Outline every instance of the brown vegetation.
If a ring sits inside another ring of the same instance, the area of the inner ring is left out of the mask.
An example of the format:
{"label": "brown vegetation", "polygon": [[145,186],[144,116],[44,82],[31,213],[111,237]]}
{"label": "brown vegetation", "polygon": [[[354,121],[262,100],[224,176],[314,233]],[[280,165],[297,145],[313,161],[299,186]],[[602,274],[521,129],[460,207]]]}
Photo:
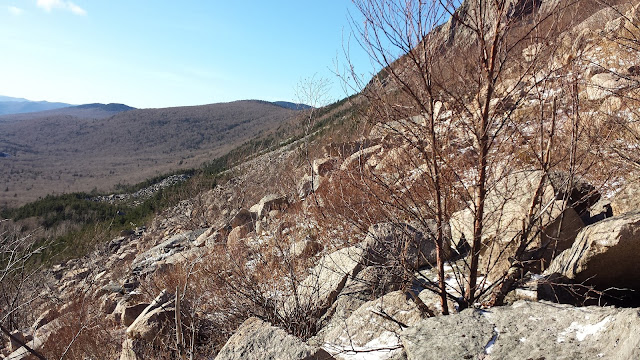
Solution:
{"label": "brown vegetation", "polygon": [[253,138],[271,133],[288,122],[296,112],[269,103],[256,101],[240,101],[238,102],[178,108],[132,110],[104,119],[81,118],[65,115],[0,122],[0,149],[12,156],[0,158],[0,182],[5,186],[0,191],[0,207],[21,205],[52,193],[103,191],[109,191],[118,183],[133,184],[162,173],[167,173],[180,169],[197,168]]}

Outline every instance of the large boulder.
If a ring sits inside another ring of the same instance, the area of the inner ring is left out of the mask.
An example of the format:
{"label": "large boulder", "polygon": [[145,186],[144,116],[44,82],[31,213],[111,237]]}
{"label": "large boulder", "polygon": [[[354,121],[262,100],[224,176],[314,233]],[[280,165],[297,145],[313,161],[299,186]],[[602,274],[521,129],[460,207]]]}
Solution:
{"label": "large boulder", "polygon": [[126,330],[127,337],[131,339],[151,341],[160,331],[165,321],[173,319],[175,312],[173,301],[173,295],[164,290],[142,311],[142,312]]}
{"label": "large boulder", "polygon": [[54,309],[48,309],[38,317],[31,327],[32,331],[36,331],[37,330],[43,326],[49,323],[58,317],[59,315],[58,311]]}
{"label": "large boulder", "polygon": [[121,324],[125,326],[131,325],[138,317],[149,305],[148,303],[139,303],[137,304],[129,305],[125,306],[122,310],[121,317]]}
{"label": "large boulder", "polygon": [[640,271],[640,263],[637,256],[640,252],[640,211],[637,211],[606,219],[584,228],[578,235],[572,247],[557,256],[546,271],[547,274],[558,274],[577,283],[583,283],[595,286],[600,289],[617,288],[625,288],[640,290],[640,279],[637,275]]}
{"label": "large boulder", "polygon": [[[44,325],[34,332],[32,340],[29,341],[25,344],[30,348],[36,351],[40,351],[47,348],[47,346],[51,344],[51,341],[55,341],[56,333],[64,326],[58,319],[56,319]],[[17,360],[26,360],[35,359],[31,352],[24,346],[20,347],[18,347],[4,359]],[[24,337],[19,340],[25,340]]]}
{"label": "large boulder", "polygon": [[288,334],[282,329],[275,327],[268,323],[254,317],[246,320],[229,339],[215,358],[217,360],[249,360],[253,359],[257,360],[282,359],[300,360],[307,359],[328,360],[333,358],[322,349],[310,347],[298,338]]}
{"label": "large boulder", "polygon": [[629,182],[623,186],[621,188],[613,197],[610,201],[610,206],[611,206],[613,215],[620,215],[629,212],[633,211],[640,210],[640,179],[635,181]]}
{"label": "large boulder", "polygon": [[375,145],[370,147],[360,150],[347,157],[341,165],[340,169],[344,171],[347,170],[364,166],[370,157],[377,153],[384,151],[382,145]]}
{"label": "large boulder", "polygon": [[519,301],[508,307],[497,307],[486,310],[467,309],[458,314],[425,319],[401,333],[402,342],[407,353],[407,359],[543,359],[551,357],[555,359],[585,359],[589,358],[616,359],[635,359],[640,357],[640,333],[634,330],[640,327],[640,317],[636,309],[618,309],[611,307],[586,307],[578,308],[566,305]]}
{"label": "large boulder", "polygon": [[357,273],[362,267],[364,251],[360,248],[354,246],[341,249],[325,256],[321,259],[315,267],[311,269],[309,274],[297,287],[297,298],[292,295],[285,305],[285,311],[292,313],[301,311],[302,312],[322,313],[331,306],[340,292],[344,287],[347,279]]}
{"label": "large boulder", "polygon": [[597,74],[591,77],[590,83],[586,90],[587,98],[590,100],[601,100],[609,96],[616,94],[620,91],[632,85],[631,81],[617,74],[609,72],[605,72],[603,73]]}
{"label": "large boulder", "polygon": [[246,224],[233,228],[227,237],[227,246],[231,247],[235,247],[239,245],[242,239],[244,239],[253,229],[251,222]]}
{"label": "large boulder", "polygon": [[186,260],[190,258],[185,252],[196,249],[196,242],[197,238],[208,230],[206,229],[200,229],[198,230],[190,231],[172,236],[146,251],[136,256],[131,265],[132,273],[138,275],[143,275],[151,273],[157,270],[161,265],[169,263],[175,263]]}
{"label": "large boulder", "polygon": [[139,359],[134,349],[135,347],[135,340],[127,338],[123,342],[119,360],[137,360]]}
{"label": "large boulder", "polygon": [[82,280],[84,279],[90,274],[91,270],[87,268],[78,268],[80,269],[75,269],[67,271],[62,277],[62,281]]}
{"label": "large boulder", "polygon": [[9,351],[13,352],[17,350],[22,347],[22,345],[27,343],[27,340],[23,332],[19,330],[14,330],[10,332]]}
{"label": "large boulder", "polygon": [[364,138],[357,140],[349,142],[343,143],[331,143],[327,145],[323,146],[324,156],[327,157],[347,157],[356,152],[361,150],[372,146],[373,142],[370,137],[368,138]]}
{"label": "large boulder", "polygon": [[[523,223],[527,218],[532,201],[543,175],[541,170],[515,172],[504,177],[491,188],[486,197],[484,213],[484,229],[481,242],[479,271],[488,276],[490,281],[496,280],[506,273],[510,265],[510,259],[515,253]],[[561,251],[570,247],[577,233],[584,225],[581,216],[588,213],[588,208],[596,202],[600,196],[591,185],[576,179],[570,179],[565,173],[550,173],[542,183],[541,199],[542,209],[537,222],[540,226],[540,235],[532,240],[528,248],[528,256],[546,261],[541,266],[546,267],[553,257]],[[450,222],[453,241],[460,247],[460,242],[466,241],[471,247],[473,238],[474,215],[470,206],[452,215]]]}
{"label": "large boulder", "polygon": [[320,330],[314,337],[308,340],[311,343],[321,346],[325,343],[325,336],[333,331],[337,328],[343,328],[348,318],[365,303],[380,297],[384,294],[399,290],[402,286],[402,280],[388,268],[380,266],[368,266],[363,269],[353,276],[348,278],[343,289],[340,292],[333,304],[317,323]]}
{"label": "large boulder", "polygon": [[368,354],[376,359],[387,359],[394,358],[402,353],[400,338],[400,334],[405,327],[414,325],[422,319],[421,314],[414,302],[403,291],[395,291],[375,300],[369,301],[361,306],[344,321],[334,326],[332,330],[325,335],[323,348],[333,355],[337,359],[351,359],[360,352]]}
{"label": "large boulder", "polygon": [[253,215],[256,219],[260,219],[268,214],[271,210],[283,210],[287,207],[289,203],[287,197],[285,196],[274,194],[270,194],[265,196],[256,204],[252,206],[249,210]]}
{"label": "large boulder", "polygon": [[298,184],[298,195],[300,199],[303,199],[315,192],[319,189],[322,179],[322,178],[317,175],[311,175],[307,174],[301,178]]}
{"label": "large boulder", "polygon": [[291,256],[295,258],[302,257],[307,258],[313,256],[318,253],[323,249],[323,245],[310,237],[306,237],[305,239],[298,241],[291,244],[289,252]]}

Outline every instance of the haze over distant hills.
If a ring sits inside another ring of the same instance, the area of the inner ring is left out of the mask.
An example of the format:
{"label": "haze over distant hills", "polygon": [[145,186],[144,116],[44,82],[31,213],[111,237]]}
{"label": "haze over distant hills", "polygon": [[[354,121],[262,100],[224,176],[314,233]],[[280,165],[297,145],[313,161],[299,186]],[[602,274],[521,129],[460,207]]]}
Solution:
{"label": "haze over distant hills", "polygon": [[95,188],[106,191],[118,183],[136,183],[158,174],[183,168],[197,167],[256,137],[270,133],[295,116],[296,111],[265,101],[249,100],[207,105],[152,109],[136,109],[120,104],[90,104],[27,114],[0,115],[0,153],[7,155],[0,158],[0,183],[5,184],[0,194],[0,205],[13,206],[31,201],[52,192],[90,191]]}
{"label": "haze over distant hills", "polygon": [[104,119],[124,111],[134,110],[136,108],[121,104],[105,104],[93,103],[81,105],[65,107],[56,109],[42,111],[23,113],[0,115],[0,123],[3,122],[19,121],[40,118],[44,118],[60,116],[69,116],[81,118],[100,119]]}
{"label": "haze over distant hills", "polygon": [[6,96],[0,96],[0,115],[9,114],[16,114],[43,111],[68,107],[73,105],[65,103],[41,101],[32,101],[25,99]]}

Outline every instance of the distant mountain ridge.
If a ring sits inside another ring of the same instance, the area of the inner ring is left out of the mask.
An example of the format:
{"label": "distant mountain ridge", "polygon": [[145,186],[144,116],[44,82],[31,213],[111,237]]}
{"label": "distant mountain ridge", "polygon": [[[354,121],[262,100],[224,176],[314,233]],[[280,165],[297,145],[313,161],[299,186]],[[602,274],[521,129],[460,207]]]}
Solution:
{"label": "distant mountain ridge", "polygon": [[30,101],[24,98],[18,98],[6,96],[0,95],[0,102],[15,102]]}
{"label": "distant mountain ridge", "polygon": [[305,104],[288,102],[284,101],[276,101],[271,103],[281,107],[293,110],[305,110],[311,108],[311,106]]}
{"label": "distant mountain ridge", "polygon": [[36,112],[57,109],[72,106],[71,104],[56,102],[40,101],[32,101],[22,98],[17,98],[6,96],[0,96],[0,115],[11,114],[16,114]]}
{"label": "distant mountain ridge", "polygon": [[125,111],[135,110],[136,108],[127,105],[114,103],[107,104],[95,103],[73,106],[71,105],[67,107],[41,111],[22,113],[17,113],[0,115],[0,123],[5,122],[21,121],[39,118],[57,117],[64,116],[68,116],[85,119],[104,119]]}
{"label": "distant mountain ridge", "polygon": [[137,109],[135,108],[124,104],[114,103],[105,104],[97,103],[92,103],[90,104],[85,104],[76,106],[73,108],[80,109],[98,109],[106,111],[115,112],[120,112],[125,111]]}

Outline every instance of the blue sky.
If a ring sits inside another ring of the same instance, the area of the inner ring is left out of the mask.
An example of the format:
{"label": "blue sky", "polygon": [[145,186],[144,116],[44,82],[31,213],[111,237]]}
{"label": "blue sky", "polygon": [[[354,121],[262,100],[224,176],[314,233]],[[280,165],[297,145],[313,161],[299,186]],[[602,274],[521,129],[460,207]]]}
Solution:
{"label": "blue sky", "polygon": [[[203,104],[248,99],[296,101],[295,86],[302,79],[314,76],[332,79],[330,98],[334,101],[346,96],[340,81],[335,78],[336,62],[340,70],[345,64],[343,46],[350,33],[348,13],[354,9],[348,0],[309,1],[305,0],[239,1],[199,0],[164,1],[158,0],[0,0],[0,95],[77,104],[96,102],[116,102],[138,107],[162,107]],[[351,52],[358,73],[369,74],[374,71],[365,56],[352,43]]]}

